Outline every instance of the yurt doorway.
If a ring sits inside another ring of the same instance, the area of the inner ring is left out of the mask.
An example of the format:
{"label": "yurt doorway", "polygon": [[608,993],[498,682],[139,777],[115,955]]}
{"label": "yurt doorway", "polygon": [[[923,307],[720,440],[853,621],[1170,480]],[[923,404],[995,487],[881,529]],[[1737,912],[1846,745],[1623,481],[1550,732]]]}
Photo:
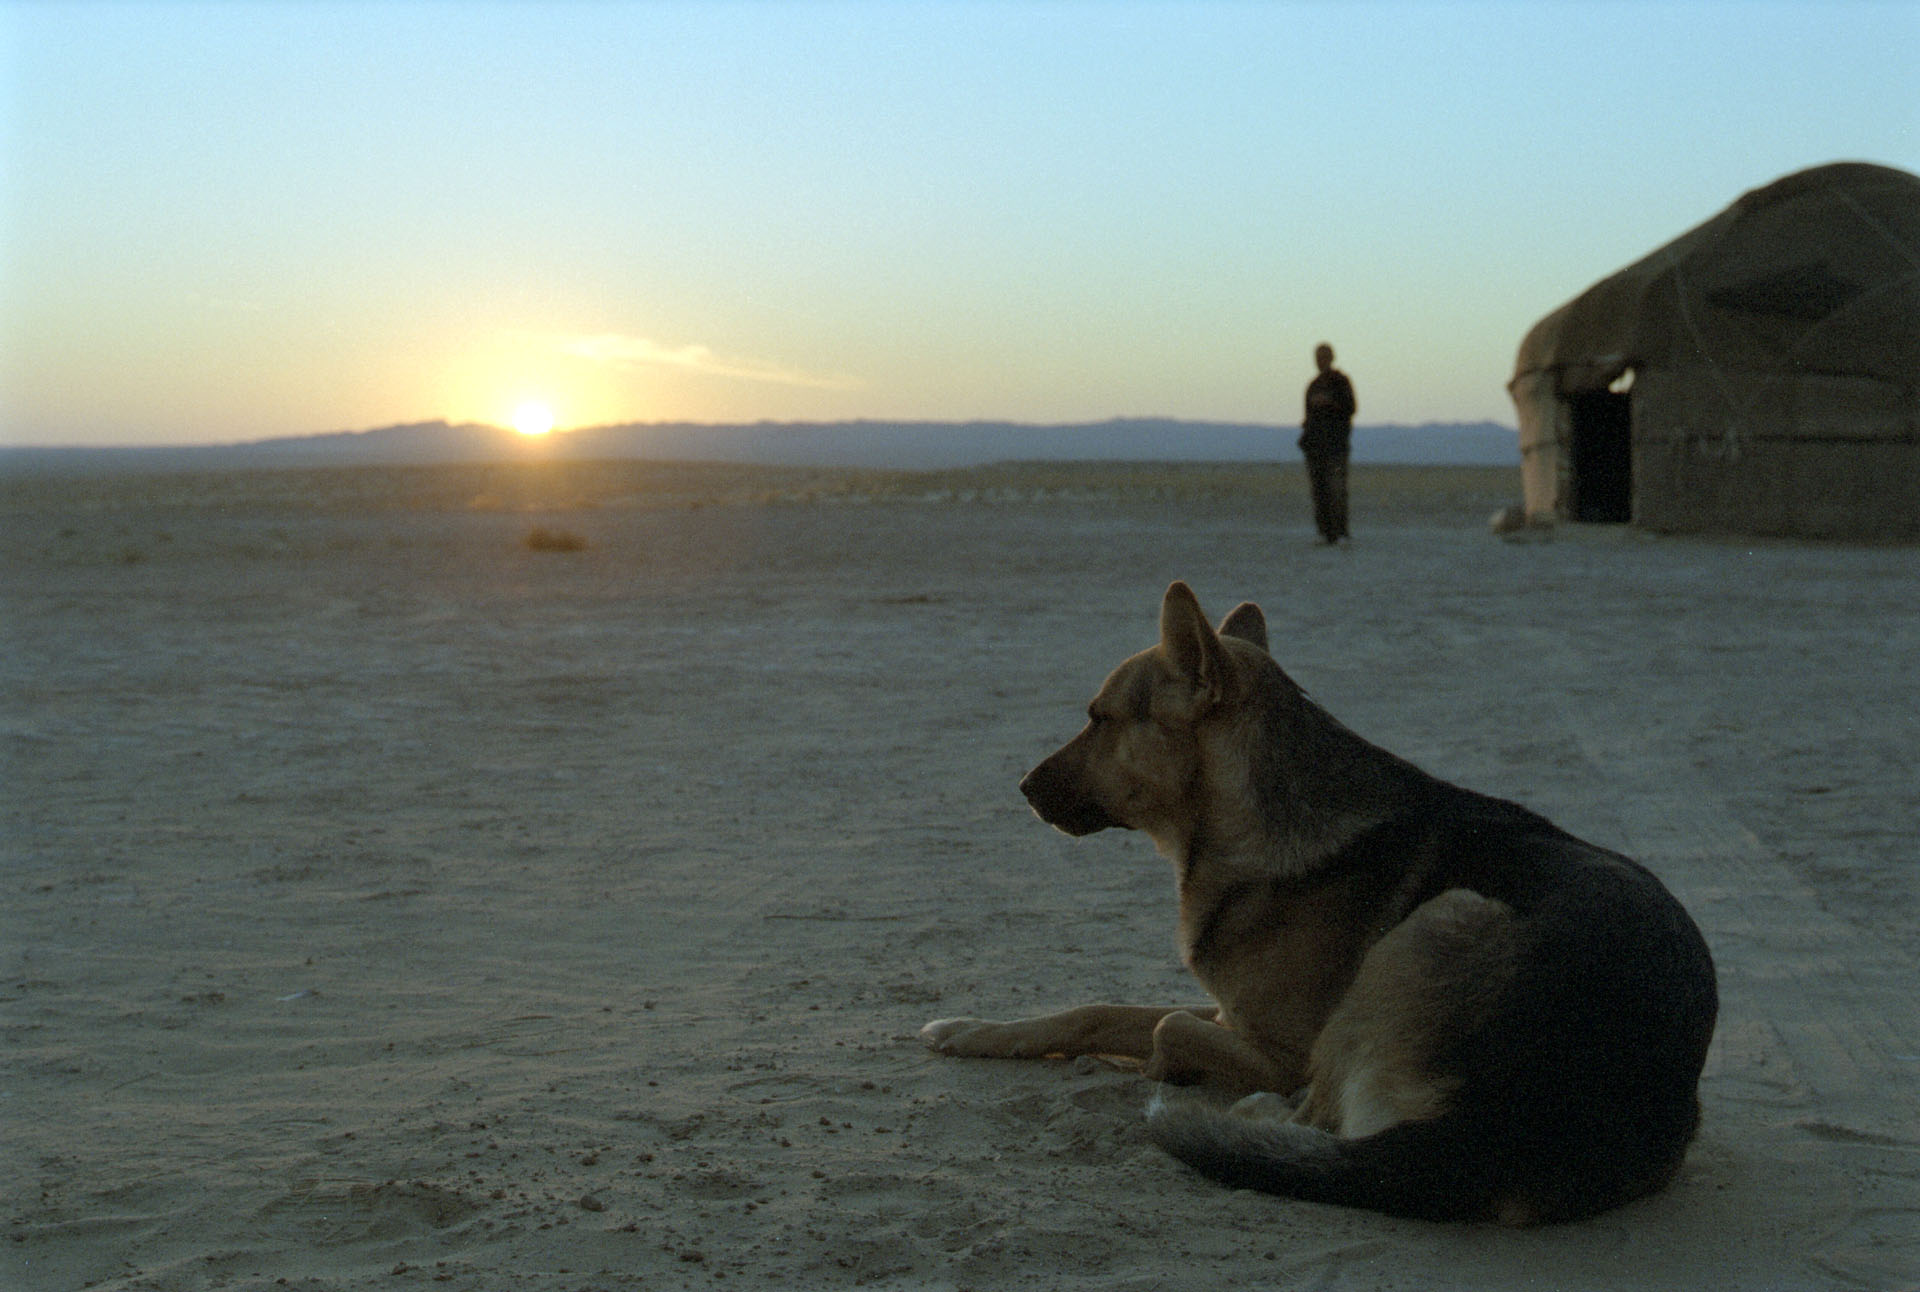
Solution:
{"label": "yurt doorway", "polygon": [[1568,399],[1571,422],[1571,515],[1579,522],[1624,523],[1631,521],[1631,406],[1629,393],[1606,390],[1577,393]]}

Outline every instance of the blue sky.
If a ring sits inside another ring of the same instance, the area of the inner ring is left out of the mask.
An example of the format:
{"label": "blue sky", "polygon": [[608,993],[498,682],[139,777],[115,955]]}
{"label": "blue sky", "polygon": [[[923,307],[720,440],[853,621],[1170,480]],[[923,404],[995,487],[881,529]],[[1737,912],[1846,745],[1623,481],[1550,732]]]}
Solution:
{"label": "blue sky", "polygon": [[222,442],[439,417],[506,423],[522,403],[545,403],[562,426],[624,421],[884,418],[1076,420],[1135,415],[1292,422],[1317,340],[1332,339],[1360,389],[1362,421],[1513,420],[1503,385],[1524,329],[1573,293],[1781,174],[1830,160],[1863,159],[1920,171],[1920,2],[1678,3],[931,3],[228,3],[0,4],[0,443]]}

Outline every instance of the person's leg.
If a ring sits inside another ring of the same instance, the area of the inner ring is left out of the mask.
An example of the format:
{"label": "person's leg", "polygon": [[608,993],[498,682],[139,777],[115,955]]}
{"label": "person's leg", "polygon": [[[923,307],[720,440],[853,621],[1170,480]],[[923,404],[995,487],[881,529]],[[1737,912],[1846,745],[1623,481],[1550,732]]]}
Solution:
{"label": "person's leg", "polygon": [[1336,541],[1350,538],[1348,523],[1348,455],[1344,454],[1332,455],[1327,470],[1331,529],[1329,536]]}
{"label": "person's leg", "polygon": [[1315,526],[1323,541],[1331,543],[1337,538],[1338,531],[1333,528],[1334,523],[1330,473],[1330,455],[1310,451],[1305,454]]}

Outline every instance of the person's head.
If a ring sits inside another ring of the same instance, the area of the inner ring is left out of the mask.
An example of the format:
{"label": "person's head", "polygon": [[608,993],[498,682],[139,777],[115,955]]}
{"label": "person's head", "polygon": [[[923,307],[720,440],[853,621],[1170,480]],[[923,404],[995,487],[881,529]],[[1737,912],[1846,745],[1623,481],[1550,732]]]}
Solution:
{"label": "person's head", "polygon": [[1334,358],[1333,348],[1328,344],[1323,342],[1315,349],[1314,356],[1318,370],[1324,373],[1332,369]]}

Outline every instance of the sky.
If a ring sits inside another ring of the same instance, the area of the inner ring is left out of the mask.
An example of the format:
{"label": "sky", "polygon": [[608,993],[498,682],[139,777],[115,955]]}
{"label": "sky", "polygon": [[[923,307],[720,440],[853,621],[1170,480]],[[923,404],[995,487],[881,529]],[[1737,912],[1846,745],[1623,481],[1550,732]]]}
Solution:
{"label": "sky", "polygon": [[1141,415],[1259,423],[1296,422],[1315,342],[1331,340],[1359,390],[1361,422],[1514,421],[1504,382],[1529,325],[1588,285],[1782,174],[1834,160],[1867,160],[1920,172],[1920,0],[1213,3],[1041,2],[349,3],[0,3],[0,445],[214,444],[443,418],[506,425],[531,405],[566,427],[638,421],[1007,420],[1062,423]]}

